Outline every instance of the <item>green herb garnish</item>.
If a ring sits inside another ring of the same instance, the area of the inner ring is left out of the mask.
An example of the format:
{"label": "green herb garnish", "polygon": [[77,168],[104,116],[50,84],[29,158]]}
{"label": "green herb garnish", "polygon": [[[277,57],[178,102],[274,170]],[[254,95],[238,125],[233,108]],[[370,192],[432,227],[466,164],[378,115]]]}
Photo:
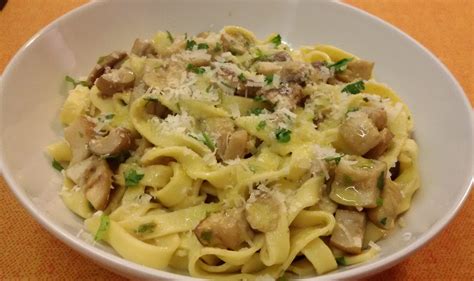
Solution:
{"label": "green herb garnish", "polygon": [[129,171],[124,172],[125,183],[126,187],[132,187],[138,185],[139,181],[143,179],[144,175],[145,174],[141,174],[137,173],[137,171],[133,169],[127,170]]}
{"label": "green herb garnish", "polygon": [[377,188],[381,190],[383,189],[385,183],[385,179],[384,174],[386,174],[382,171],[379,176],[377,180]]}
{"label": "green herb garnish", "polygon": [[337,166],[341,160],[343,156],[341,155],[342,156],[328,157],[324,159],[324,160],[328,162],[334,161]]}
{"label": "green herb garnish", "polygon": [[67,75],[65,77],[65,81],[68,82],[72,83],[72,84],[75,88],[78,85],[80,85],[88,87],[88,83],[85,81],[77,81],[73,78]]}
{"label": "green herb garnish", "polygon": [[383,206],[383,204],[384,200],[381,198],[377,198],[376,201],[376,203],[378,207]]}
{"label": "green herb garnish", "polygon": [[275,135],[278,142],[282,143],[286,143],[290,141],[291,139],[291,130],[289,130],[284,128],[280,128],[276,130]]}
{"label": "green herb garnish", "polygon": [[250,110],[249,111],[250,115],[260,115],[263,111],[263,109],[261,108],[254,108]]}
{"label": "green herb garnish", "polygon": [[254,100],[259,102],[266,101],[267,100],[265,96],[262,96],[258,95],[260,96],[256,96],[255,95]]}
{"label": "green herb garnish", "polygon": [[205,132],[202,133],[203,139],[204,140],[202,140],[205,145],[212,151],[216,150],[215,149],[215,145],[211,138],[210,139],[209,135]]}
{"label": "green herb garnish", "polygon": [[110,222],[110,220],[108,216],[104,214],[102,214],[100,218],[100,224],[98,229],[94,237],[94,240],[97,241],[102,240],[107,232],[109,228]]}
{"label": "green herb garnish", "polygon": [[336,261],[338,265],[346,266],[347,264],[344,256],[340,256],[342,257],[338,257],[337,256]]}
{"label": "green herb garnish", "polygon": [[168,31],[166,31],[167,35],[167,37],[171,43],[174,43],[174,38],[170,32]]}
{"label": "green herb garnish", "polygon": [[273,74],[266,76],[264,80],[268,86],[270,84],[273,82]]}
{"label": "green herb garnish", "polygon": [[185,49],[188,50],[192,50],[196,44],[197,43],[193,40],[186,40],[186,44]]}
{"label": "green herb garnish", "polygon": [[364,82],[361,79],[360,81],[349,84],[345,86],[342,90],[342,92],[346,92],[352,94],[357,94],[364,90],[365,88]]}
{"label": "green herb garnish", "polygon": [[274,45],[275,44],[276,47],[280,45],[281,43],[281,38],[280,34],[277,34],[276,36],[271,39],[271,41]]}
{"label": "green herb garnish", "polygon": [[260,121],[257,125],[256,129],[258,130],[256,131],[259,131],[265,128],[266,126],[266,122],[267,121],[264,120]]}
{"label": "green herb garnish", "polygon": [[209,47],[210,46],[206,43],[199,43],[198,46],[198,50],[203,49],[208,49]]}
{"label": "green herb garnish", "polygon": [[137,228],[136,233],[144,234],[145,233],[152,233],[156,227],[157,226],[156,223],[153,222],[142,224]]}
{"label": "green herb garnish", "polygon": [[243,82],[246,82],[247,80],[243,73],[241,73],[238,75],[238,79]]}
{"label": "green herb garnish", "polygon": [[203,231],[200,236],[202,237],[200,238],[207,242],[210,242],[212,238],[212,231],[208,230],[207,231]]}
{"label": "green herb garnish", "polygon": [[329,68],[333,68],[335,72],[339,72],[343,71],[347,68],[347,64],[354,59],[352,58],[344,58],[335,63],[328,66]]}
{"label": "green herb garnish", "polygon": [[52,163],[52,167],[58,171],[60,172],[64,169],[62,165],[55,159],[53,159]]}
{"label": "green herb garnish", "polygon": [[214,52],[218,52],[222,50],[222,47],[220,43],[218,42],[217,42],[214,48]]}
{"label": "green herb garnish", "polygon": [[205,69],[201,67],[198,67],[192,64],[188,64],[187,66],[187,70],[193,72],[197,74],[203,74],[205,71]]}
{"label": "green herb garnish", "polygon": [[385,226],[387,222],[387,217],[385,217],[381,219],[380,222],[381,224]]}

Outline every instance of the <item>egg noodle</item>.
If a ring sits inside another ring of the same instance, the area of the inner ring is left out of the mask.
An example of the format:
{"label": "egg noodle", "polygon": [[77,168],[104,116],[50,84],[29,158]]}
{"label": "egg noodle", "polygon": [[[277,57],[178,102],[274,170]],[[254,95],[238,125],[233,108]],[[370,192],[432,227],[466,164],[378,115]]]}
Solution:
{"label": "egg noodle", "polygon": [[85,227],[95,239],[111,246],[123,258],[145,266],[211,279],[240,280],[321,275],[345,266],[364,262],[376,256],[380,249],[375,243],[396,227],[396,219],[410,207],[412,196],[420,185],[417,144],[411,137],[413,122],[410,111],[393,90],[373,80],[372,71],[374,64],[330,45],[306,46],[292,50],[277,33],[259,41],[253,33],[241,27],[227,26],[217,33],[204,32],[194,36],[159,31],[152,40],[136,40],[131,52],[115,52],[100,58],[89,76],[83,82],[67,77],[74,85],[62,107],[60,119],[65,128],[64,139],[47,147],[55,168],[63,171],[64,183],[60,195],[68,208],[85,220]]}

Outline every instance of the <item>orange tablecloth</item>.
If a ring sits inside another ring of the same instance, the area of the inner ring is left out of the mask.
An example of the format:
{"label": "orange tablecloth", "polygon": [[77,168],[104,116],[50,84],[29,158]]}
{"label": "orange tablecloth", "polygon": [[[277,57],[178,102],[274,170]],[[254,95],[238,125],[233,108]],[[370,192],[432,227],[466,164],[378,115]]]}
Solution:
{"label": "orange tablecloth", "polygon": [[[474,0],[348,0],[347,2],[378,16],[405,31],[429,49],[445,63],[462,85],[472,104],[474,104]],[[122,278],[96,265],[61,243],[35,222],[16,200],[7,187],[4,179],[0,177],[0,279],[5,280],[17,279],[78,280],[90,279],[99,280],[121,280]],[[474,217],[474,196],[472,193],[459,214],[445,230],[425,247],[398,265],[366,280],[474,280],[474,245],[473,241]],[[68,11],[86,2],[82,0],[10,0],[0,15],[0,74],[17,50],[38,30]]]}

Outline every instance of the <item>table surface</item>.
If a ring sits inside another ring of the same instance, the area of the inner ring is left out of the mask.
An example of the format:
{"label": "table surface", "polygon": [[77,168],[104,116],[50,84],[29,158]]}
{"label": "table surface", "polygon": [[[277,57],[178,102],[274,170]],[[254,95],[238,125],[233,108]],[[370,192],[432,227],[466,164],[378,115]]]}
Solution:
{"label": "table surface", "polygon": [[[450,70],[462,85],[472,105],[474,101],[474,58],[473,54],[474,38],[474,0],[346,0],[350,4],[356,6],[393,24],[420,42],[435,54]],[[0,175],[0,264],[0,279],[6,279],[91,280],[122,280],[122,278],[100,267],[60,242],[39,225],[16,200]],[[399,264],[366,280],[474,280],[474,245],[473,241],[474,217],[474,195],[471,193],[458,215],[441,233],[424,247]],[[81,0],[10,0],[0,14],[0,73],[20,47],[34,34],[49,23],[70,10],[86,2]]]}

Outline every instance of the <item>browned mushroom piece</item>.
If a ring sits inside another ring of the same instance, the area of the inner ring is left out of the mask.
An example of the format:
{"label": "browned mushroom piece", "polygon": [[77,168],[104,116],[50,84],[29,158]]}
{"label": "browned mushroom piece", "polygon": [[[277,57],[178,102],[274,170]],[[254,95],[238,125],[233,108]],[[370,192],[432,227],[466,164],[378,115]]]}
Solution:
{"label": "browned mushroom piece", "polygon": [[97,79],[95,83],[101,94],[103,96],[109,97],[116,93],[121,92],[134,86],[135,78],[134,73],[128,70],[122,69],[114,69],[109,72],[104,74]]}
{"label": "browned mushroom piece", "polygon": [[253,237],[253,233],[248,224],[245,218],[243,209],[233,208],[217,213],[213,213],[199,223],[194,230],[196,236],[203,246],[214,247],[226,249],[237,250],[243,246],[244,242],[248,241]]}
{"label": "browned mushroom piece", "polygon": [[79,162],[85,159],[90,155],[90,151],[88,149],[88,144],[94,135],[94,128],[95,124],[87,119],[86,117],[80,116],[66,128],[64,130],[64,136],[70,147],[72,152],[72,158],[70,162],[72,164]]}
{"label": "browned mushroom piece", "polygon": [[263,61],[256,63],[256,72],[260,74],[266,75],[266,76],[278,73],[281,71],[282,67],[281,65],[273,62]]}
{"label": "browned mushroom piece", "polygon": [[336,79],[343,82],[347,83],[351,82],[355,80],[367,80],[371,78],[372,72],[374,66],[373,62],[362,60],[355,60],[348,63],[347,67],[344,71],[338,72],[335,75]]}
{"label": "browned mushroom piece", "polygon": [[348,253],[357,254],[361,253],[363,240],[364,235],[365,231],[366,220],[365,213],[355,211],[338,209],[335,214],[336,224],[333,231],[330,239],[330,243],[334,246]]}
{"label": "browned mushroom piece", "polygon": [[304,83],[309,80],[312,75],[313,68],[308,64],[303,62],[297,61],[290,61],[282,64],[282,69],[280,73],[282,83],[283,82],[295,82],[300,84]]}
{"label": "browned mushroom piece", "polygon": [[274,61],[281,62],[292,61],[292,57],[291,56],[288,52],[284,51],[280,51],[271,55],[267,56],[265,60],[268,61]]}
{"label": "browned mushroom piece", "polygon": [[247,151],[247,143],[249,136],[246,130],[237,130],[230,135],[225,150],[223,157],[223,160],[230,160],[238,158],[243,158],[245,155]]}
{"label": "browned mushroom piece", "polygon": [[214,137],[216,144],[216,155],[219,160],[223,160],[225,155],[228,142],[230,137],[234,131],[234,125],[231,119],[227,118],[207,118],[203,123],[203,127],[206,132]]}
{"label": "browned mushroom piece", "polygon": [[367,212],[369,218],[373,223],[382,228],[387,229],[392,229],[395,225],[395,221],[399,213],[399,205],[403,198],[403,196],[401,192],[401,188],[399,184],[390,180],[387,180],[383,188],[381,195],[381,199],[378,206],[376,208],[370,209]]}
{"label": "browned mushroom piece", "polygon": [[147,40],[145,40],[137,38],[134,43],[131,50],[131,53],[141,57],[144,56],[154,56],[157,54],[152,42],[153,41]]}
{"label": "browned mushroom piece", "polygon": [[365,112],[372,121],[379,131],[386,127],[387,125],[387,115],[386,111],[382,108],[377,106],[364,106],[359,109],[363,112]]}
{"label": "browned mushroom piece", "polygon": [[123,60],[127,58],[127,53],[125,52],[119,51],[115,51],[105,56],[100,58],[98,62],[91,71],[86,81],[89,85],[93,85],[97,79],[105,73],[106,68],[113,68],[118,64],[120,64]]}
{"label": "browned mushroom piece", "polygon": [[381,139],[379,143],[365,154],[364,156],[367,158],[376,159],[380,157],[389,147],[392,140],[394,136],[388,128],[384,128],[380,133]]}
{"label": "browned mushroom piece", "polygon": [[248,200],[245,209],[245,214],[246,218],[252,229],[262,232],[269,232],[275,230],[278,224],[280,217],[280,202],[272,195],[268,193],[261,193],[252,198]]}
{"label": "browned mushroom piece", "polygon": [[314,69],[313,74],[312,72],[311,80],[315,82],[320,82],[327,83],[329,79],[333,79],[332,73],[331,72],[327,65],[327,63],[319,61],[314,62],[310,64]]}
{"label": "browned mushroom piece", "polygon": [[271,103],[275,104],[277,108],[284,107],[290,110],[295,109],[297,105],[301,104],[305,97],[302,90],[301,86],[295,83],[288,83],[283,85],[277,89],[271,89],[261,94]]}
{"label": "browned mushroom piece", "polygon": [[362,208],[375,208],[377,205],[377,199],[380,195],[380,191],[383,187],[386,175],[387,165],[383,161],[368,159],[356,156],[346,157],[336,166],[334,179],[331,185],[330,199],[341,205]]}
{"label": "browned mushroom piece", "polygon": [[351,112],[351,113],[342,124],[339,129],[339,134],[340,138],[347,148],[349,153],[357,155],[363,155],[373,148],[381,141],[381,137],[379,132],[371,120],[366,113],[359,111],[355,112]]}
{"label": "browned mushroom piece", "polygon": [[146,112],[150,114],[154,115],[162,119],[166,118],[169,114],[172,114],[172,111],[167,107],[163,105],[160,101],[156,99],[151,99],[153,100],[147,100],[147,103],[145,107]]}
{"label": "browned mushroom piece", "polygon": [[104,210],[107,205],[112,184],[112,173],[106,161],[96,156],[90,156],[90,157],[72,165],[66,169],[66,175],[85,192],[86,199],[89,201],[96,210]]}
{"label": "browned mushroom piece", "polygon": [[126,151],[131,147],[132,143],[132,136],[130,131],[125,128],[119,127],[111,130],[107,136],[92,139],[89,143],[89,150],[96,155],[103,156],[117,155],[122,152]]}

